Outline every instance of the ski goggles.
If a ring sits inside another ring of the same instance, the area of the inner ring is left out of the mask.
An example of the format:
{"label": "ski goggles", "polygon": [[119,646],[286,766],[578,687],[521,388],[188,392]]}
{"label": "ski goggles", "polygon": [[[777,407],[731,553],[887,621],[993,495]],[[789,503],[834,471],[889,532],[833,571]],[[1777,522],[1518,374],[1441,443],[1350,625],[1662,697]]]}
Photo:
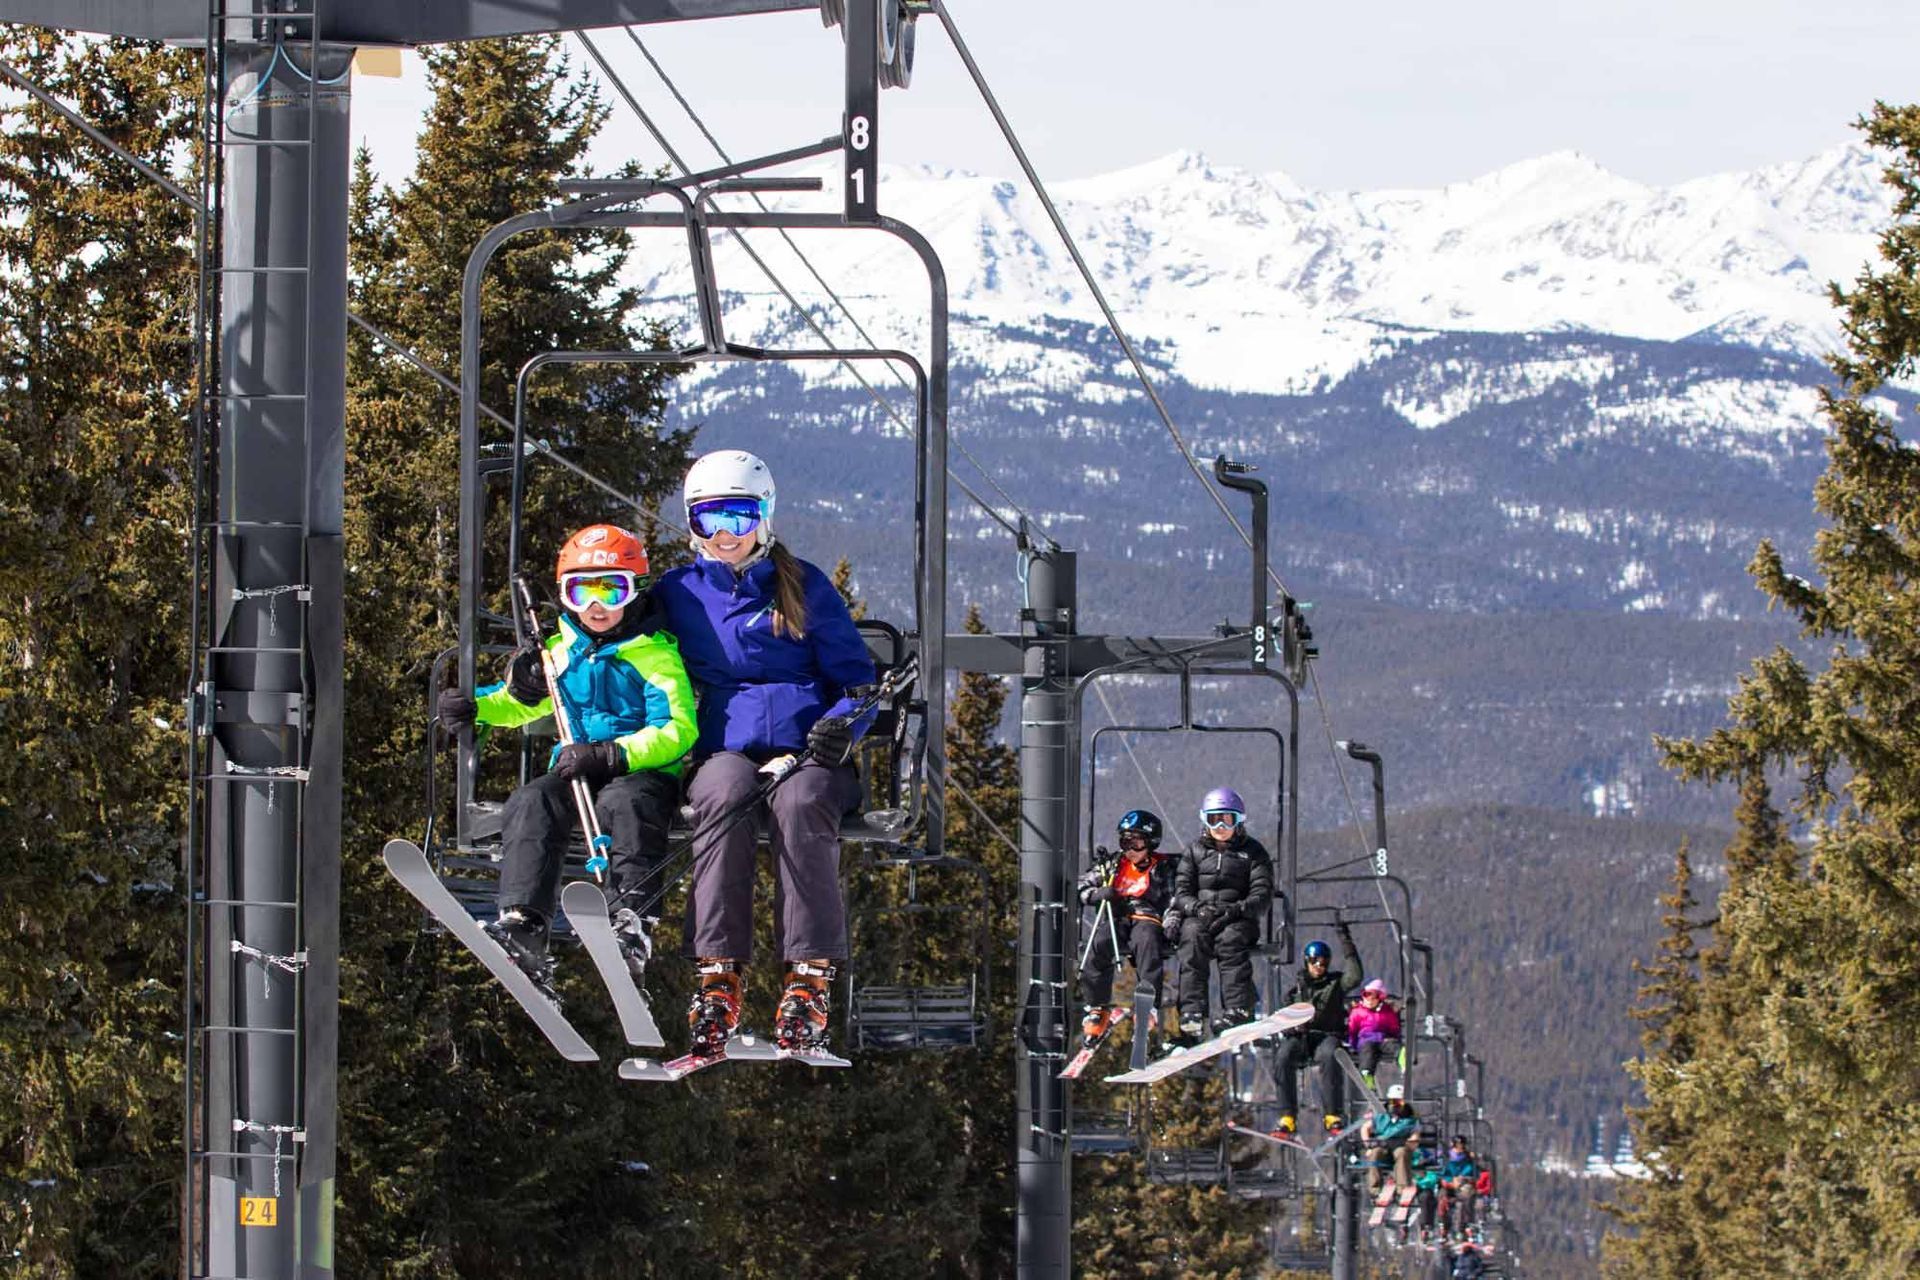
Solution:
{"label": "ski goggles", "polygon": [[688,508],[689,524],[696,535],[703,538],[710,538],[723,531],[738,536],[743,536],[758,527],[763,521],[762,505],[758,499],[747,497],[728,497],[697,502]]}
{"label": "ski goggles", "polygon": [[1231,828],[1239,826],[1244,820],[1244,813],[1232,810],[1215,810],[1202,813],[1202,821],[1209,828],[1222,827]]}
{"label": "ski goggles", "polygon": [[559,583],[562,604],[571,611],[579,614],[595,604],[611,609],[622,608],[638,596],[641,584],[637,575],[624,569],[611,571],[574,572],[563,575]]}

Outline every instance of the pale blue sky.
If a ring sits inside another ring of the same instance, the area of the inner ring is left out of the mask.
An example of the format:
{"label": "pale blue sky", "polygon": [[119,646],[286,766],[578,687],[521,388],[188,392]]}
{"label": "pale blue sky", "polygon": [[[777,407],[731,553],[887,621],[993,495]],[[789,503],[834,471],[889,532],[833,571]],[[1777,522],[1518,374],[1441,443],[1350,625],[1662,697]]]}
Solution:
{"label": "pale blue sky", "polygon": [[[1876,99],[1920,101],[1920,4],[1913,0],[1462,0],[1450,4],[1389,0],[1354,7],[1269,0],[951,0],[961,30],[1045,177],[1053,181],[1107,171],[1187,148],[1225,164],[1288,175],[1316,189],[1440,185],[1552,150],[1576,148],[1623,176],[1654,183],[1801,158],[1852,136],[1847,123]],[[645,28],[640,34],[734,153],[780,150],[838,131],[840,42],[810,12]],[[883,95],[884,158],[1011,175],[1016,170],[936,21],[922,19],[914,86]],[[424,94],[417,61],[401,82],[359,81],[355,124],[390,177],[405,169]],[[620,31],[595,36],[625,78],[697,164],[711,161]],[[657,149],[617,102],[605,154],[657,161]]]}

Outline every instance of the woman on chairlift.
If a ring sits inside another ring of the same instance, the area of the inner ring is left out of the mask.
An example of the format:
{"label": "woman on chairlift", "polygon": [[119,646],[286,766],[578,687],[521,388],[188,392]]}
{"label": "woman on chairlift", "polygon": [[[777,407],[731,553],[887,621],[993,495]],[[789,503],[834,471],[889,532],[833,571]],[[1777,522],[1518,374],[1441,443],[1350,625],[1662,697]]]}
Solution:
{"label": "woman on chairlift", "polygon": [[663,628],[675,635],[698,695],[698,739],[687,793],[697,835],[684,938],[699,975],[689,1014],[693,1053],[718,1054],[739,1026],[743,964],[751,960],[756,824],[731,819],[768,779],[791,767],[761,807],[774,858],[779,916],[777,932],[787,969],[773,1020],[777,1047],[806,1054],[826,1049],[830,981],[847,952],[846,917],[838,880],[841,820],[860,803],[860,784],[849,758],[873,715],[852,716],[859,703],[848,691],[875,682],[874,663],[841,596],[822,570],[794,555],[774,537],[775,483],[765,463],[750,453],[727,449],[697,459],[685,479],[684,499],[695,562],[665,574],[653,594]]}

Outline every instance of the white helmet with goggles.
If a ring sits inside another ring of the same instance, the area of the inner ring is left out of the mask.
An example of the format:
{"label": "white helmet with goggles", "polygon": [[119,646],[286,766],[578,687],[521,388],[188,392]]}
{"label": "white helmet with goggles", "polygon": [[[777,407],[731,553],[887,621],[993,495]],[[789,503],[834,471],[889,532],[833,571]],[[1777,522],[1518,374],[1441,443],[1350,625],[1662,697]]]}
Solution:
{"label": "white helmet with goggles", "polygon": [[683,487],[683,500],[697,551],[699,542],[724,529],[740,537],[753,532],[760,548],[770,547],[774,540],[772,525],[777,492],[770,470],[760,458],[742,450],[721,450],[702,455],[689,469]]}

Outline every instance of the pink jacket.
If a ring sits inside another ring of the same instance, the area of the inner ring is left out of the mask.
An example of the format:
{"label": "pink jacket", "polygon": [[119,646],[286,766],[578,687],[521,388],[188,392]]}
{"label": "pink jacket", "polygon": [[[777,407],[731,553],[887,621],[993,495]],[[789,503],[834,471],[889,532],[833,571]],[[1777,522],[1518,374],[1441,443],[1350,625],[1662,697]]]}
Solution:
{"label": "pink jacket", "polygon": [[1397,1012],[1384,1002],[1376,1009],[1371,1009],[1363,1002],[1355,1004],[1349,1014],[1347,1033],[1348,1043],[1357,1045],[1367,1038],[1394,1039],[1400,1037],[1401,1027]]}

